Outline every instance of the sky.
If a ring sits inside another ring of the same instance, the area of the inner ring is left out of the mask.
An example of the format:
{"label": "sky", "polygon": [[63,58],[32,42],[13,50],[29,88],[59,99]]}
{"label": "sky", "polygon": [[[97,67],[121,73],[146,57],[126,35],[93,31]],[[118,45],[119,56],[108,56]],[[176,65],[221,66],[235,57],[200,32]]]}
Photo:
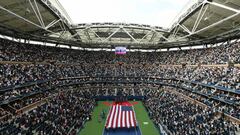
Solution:
{"label": "sky", "polygon": [[173,22],[175,18],[189,2],[189,0],[58,0],[63,6],[73,21],[74,24],[85,23],[91,23],[98,22],[102,23],[106,22],[125,23],[130,23],[145,24],[155,26],[159,26],[165,28],[169,28]]}

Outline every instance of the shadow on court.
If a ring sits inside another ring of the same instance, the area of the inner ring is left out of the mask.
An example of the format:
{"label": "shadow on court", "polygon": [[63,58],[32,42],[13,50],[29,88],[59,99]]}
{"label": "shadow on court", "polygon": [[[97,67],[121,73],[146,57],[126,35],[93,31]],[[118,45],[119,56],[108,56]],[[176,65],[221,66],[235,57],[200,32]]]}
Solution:
{"label": "shadow on court", "polygon": [[112,129],[107,129],[105,128],[103,135],[141,135],[141,132],[138,126],[135,128],[128,128],[130,129],[126,128],[122,128]]}

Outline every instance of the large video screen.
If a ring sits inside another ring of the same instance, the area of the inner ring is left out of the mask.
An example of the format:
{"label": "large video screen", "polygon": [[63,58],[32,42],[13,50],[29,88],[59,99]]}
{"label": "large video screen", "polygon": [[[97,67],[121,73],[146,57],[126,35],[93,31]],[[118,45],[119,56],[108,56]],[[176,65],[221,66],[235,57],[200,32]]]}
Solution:
{"label": "large video screen", "polygon": [[115,47],[115,54],[119,55],[123,55],[127,53],[126,47]]}

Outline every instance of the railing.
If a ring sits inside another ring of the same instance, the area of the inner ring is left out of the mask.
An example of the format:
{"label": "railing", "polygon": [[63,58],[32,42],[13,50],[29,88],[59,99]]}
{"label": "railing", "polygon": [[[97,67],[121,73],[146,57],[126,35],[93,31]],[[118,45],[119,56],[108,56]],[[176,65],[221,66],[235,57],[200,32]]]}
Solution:
{"label": "railing", "polygon": [[[58,80],[54,80],[54,81],[58,81],[60,82],[64,80],[68,80],[69,81],[68,83],[64,82],[61,85],[61,83],[54,86],[52,87],[59,87],[75,85],[88,84],[100,84],[104,83],[109,84],[140,84],[144,83],[149,84],[164,85],[169,86],[180,87],[176,85],[177,83],[177,81],[186,82],[191,84],[214,89],[232,93],[235,94],[240,94],[240,90],[234,90],[213,85],[200,83],[200,82],[184,80],[169,78],[162,78],[157,76],[147,77],[146,76],[140,77],[116,77],[104,76],[94,77],[84,76],[82,77],[78,77],[62,78]],[[7,88],[0,89],[0,92],[3,93],[7,91],[18,89],[25,87],[27,87],[38,84],[45,83],[52,81],[53,80],[48,80],[42,81],[43,80],[35,82],[28,83],[21,85],[13,86],[9,88],[5,89]],[[195,91],[190,88],[186,88],[182,86],[181,87],[181,88],[188,89],[195,93],[200,94],[203,96],[208,96],[208,95],[201,93]],[[7,103],[12,102],[10,101],[15,100],[24,97],[29,96],[31,95],[26,95],[22,96],[19,96],[9,100]],[[233,104],[228,101],[224,101],[216,98],[217,97],[212,97],[213,99],[230,104]],[[4,103],[5,102],[1,102],[0,105]],[[170,81],[172,83],[170,83],[166,81]],[[37,93],[31,93],[34,94],[39,94]],[[80,79],[85,79],[83,80],[78,80]],[[110,79],[111,80],[106,80],[106,79]]]}
{"label": "railing", "polygon": [[[190,97],[176,91],[175,90],[171,90],[171,92],[175,93],[182,96],[183,97],[188,100],[193,102],[194,103],[200,105],[200,106],[210,108],[210,107],[205,104],[194,99]],[[235,123],[236,123],[240,124],[240,119],[238,119],[234,117],[232,117],[232,116],[225,113],[224,112],[224,117],[225,115],[227,119],[233,121]],[[218,111],[218,113],[217,111],[218,115],[222,115],[222,112]]]}
{"label": "railing", "polygon": [[194,81],[185,80],[181,80],[177,79],[180,81],[182,81],[194,84],[199,85],[206,87],[215,89],[223,91],[232,93],[236,94],[240,94],[240,90],[235,90],[221,86],[218,86],[214,84],[205,84],[200,82]]}
{"label": "railing", "polygon": [[35,107],[38,106],[42,105],[42,104],[46,103],[49,97],[48,97],[46,98],[45,98],[41,100],[26,106],[18,110],[16,110],[16,113],[19,114],[25,113],[26,111],[30,110]]}
{"label": "railing", "polygon": [[52,88],[48,89],[43,89],[38,91],[34,91],[30,93],[22,95],[20,95],[16,97],[11,98],[0,102],[0,106],[8,104],[14,102],[18,100],[21,100],[28,97],[36,95],[41,94],[47,91],[50,91]]}
{"label": "railing", "polygon": [[[184,63],[180,64],[157,64],[157,66],[161,67],[182,67],[183,65],[189,67],[227,67],[230,65],[228,64],[202,64],[198,63],[194,64],[187,64]],[[53,64],[49,61],[37,62],[31,61],[33,62],[16,61],[0,61],[0,64],[16,64],[29,65],[33,64],[36,65],[46,65]],[[61,63],[53,61],[52,61],[55,65],[59,65],[74,66],[83,66],[83,64],[77,63]],[[127,66],[138,67],[143,65],[143,64],[137,64],[123,63],[122,66]],[[100,66],[113,66],[120,65],[117,63],[110,63],[106,64],[97,64]],[[156,66],[156,65],[146,63],[144,64],[145,66],[149,67]],[[238,67],[240,67],[240,63],[237,63],[233,64],[233,66]],[[85,64],[85,66],[91,66],[94,64]]]}
{"label": "railing", "polygon": [[5,92],[17,89],[19,89],[32,86],[35,85],[41,84],[52,81],[53,80],[36,80],[38,81],[23,83],[25,84],[13,85],[6,87],[4,87],[0,88],[0,94],[4,93]]}
{"label": "railing", "polygon": [[[88,77],[84,76],[84,77],[76,77],[66,78],[62,78],[58,80],[59,82],[69,80],[69,82],[60,84],[53,85],[49,90],[54,89],[60,87],[65,87],[77,85],[78,86],[83,86],[86,84],[153,84],[159,86],[169,86],[179,88],[190,91],[190,92],[195,93],[199,95],[204,96],[210,99],[216,100],[229,105],[233,105],[236,103],[231,103],[224,100],[219,99],[215,97],[209,96],[194,90],[194,89],[186,87],[179,85],[179,80],[183,85],[186,81],[187,80],[182,80],[167,78],[165,79],[157,76],[147,77],[146,76],[142,77],[109,77],[105,76],[99,77]],[[27,94],[28,95],[22,95],[13,99],[8,100],[1,103],[0,104],[0,105],[7,104],[26,97],[31,96],[35,94],[39,94],[45,91],[46,90],[44,90],[36,92]],[[222,90],[221,88],[214,86],[205,85],[203,84],[189,81],[187,82],[194,85],[198,85],[202,87],[208,87],[218,90]],[[235,94],[239,94],[238,93],[231,91],[227,91]],[[105,79],[110,78],[114,80],[107,80]],[[84,78],[84,80],[77,81],[79,80],[77,79],[82,79]],[[144,99],[144,97],[140,97],[140,99]],[[101,97],[94,97],[96,98],[100,98]],[[107,97],[103,97],[101,98],[106,98]],[[142,80],[140,79],[138,78],[142,78]],[[49,81],[45,81],[43,82],[47,82]],[[113,98],[115,97],[111,97],[109,98]],[[130,98],[134,98],[136,97],[132,97]],[[231,117],[228,119],[232,119]],[[203,102],[202,105],[204,105]]]}

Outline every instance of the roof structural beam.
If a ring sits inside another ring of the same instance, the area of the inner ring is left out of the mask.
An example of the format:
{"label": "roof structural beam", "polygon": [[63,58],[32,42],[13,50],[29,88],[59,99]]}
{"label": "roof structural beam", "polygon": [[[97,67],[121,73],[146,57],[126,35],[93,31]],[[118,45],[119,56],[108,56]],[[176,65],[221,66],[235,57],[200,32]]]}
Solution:
{"label": "roof structural beam", "polygon": [[177,38],[179,39],[176,40],[178,40],[186,38],[195,34],[197,34],[211,28],[216,26],[217,25],[218,25],[230,19],[239,15],[240,13],[236,13],[228,17],[213,24],[199,30],[185,36]]}
{"label": "roof structural beam", "polygon": [[[70,36],[70,38],[74,38],[74,37],[79,35],[80,34],[76,33],[75,34]],[[75,39],[78,40],[80,39]]]}
{"label": "roof structural beam", "polygon": [[149,41],[150,42],[152,42],[156,36],[158,34],[156,33],[158,32],[154,31],[153,30],[152,35]]}
{"label": "roof structural beam", "polygon": [[59,26],[60,24],[60,26],[63,31],[67,31],[67,30],[63,21],[60,21]]}
{"label": "roof structural beam", "polygon": [[[50,12],[54,14],[55,17],[60,19],[62,24],[63,24],[63,28],[61,25],[62,29],[63,29],[67,30],[66,29],[72,34],[70,35],[76,35],[74,34],[78,32],[74,30],[71,30],[72,19],[70,17],[64,8],[58,0],[55,0],[55,1],[59,7],[62,12],[63,10],[63,14],[67,15],[65,16],[63,16],[61,12],[56,8],[55,8],[51,2],[51,0],[39,0],[39,3],[43,5],[41,6],[47,7],[45,8],[49,9]],[[74,39],[76,39],[80,41],[81,41],[81,37],[78,35],[74,36]]]}
{"label": "roof structural beam", "polygon": [[42,6],[47,6],[48,8],[48,10],[49,8],[51,12],[59,18],[60,18],[62,22],[64,22],[67,26],[71,26],[70,25],[67,19],[55,8],[54,8],[49,0],[39,0],[40,2],[40,4],[44,5]]}
{"label": "roof structural beam", "polygon": [[207,1],[206,3],[213,5],[218,7],[223,8],[227,10],[228,10],[238,13],[240,12],[240,10],[235,9],[231,7],[226,6],[215,2],[211,2]]}
{"label": "roof structural beam", "polygon": [[[206,1],[206,3],[215,5],[216,6],[220,7],[227,10],[234,11],[235,13],[223,19],[212,24],[201,29],[196,31],[196,27],[194,31],[190,33],[188,32],[190,34],[177,38],[177,40],[178,40],[186,38],[195,34],[197,34],[201,32],[206,31],[206,30],[216,26],[235,17],[239,15],[240,15],[240,10],[237,10],[227,6],[217,3]],[[183,27],[182,28],[186,31],[188,30]],[[180,27],[182,26],[180,25],[179,25]]]}
{"label": "roof structural beam", "polygon": [[[161,33],[159,33],[154,29],[152,29],[153,33],[152,38],[151,36],[150,43],[154,38],[155,37],[158,35],[164,39],[164,40],[168,41],[170,40]],[[160,39],[159,40],[160,42]]]}
{"label": "roof structural beam", "polygon": [[102,42],[103,40],[95,31],[94,32],[90,26],[89,29],[89,30],[94,33],[95,36],[99,38],[97,39],[100,39]]}
{"label": "roof structural beam", "polygon": [[[9,13],[10,14],[11,14],[27,22],[39,28],[44,29],[45,29],[45,28],[27,19],[9,10],[5,8],[0,5],[0,9],[1,9]],[[51,33],[55,33],[49,30],[45,30]]]}
{"label": "roof structural beam", "polygon": [[68,13],[62,5],[58,0],[55,0],[55,1],[57,4],[61,9],[62,12],[63,10],[63,14],[65,14],[67,18],[66,19],[71,23],[69,24],[73,24],[73,22],[71,18]]}
{"label": "roof structural beam", "polygon": [[162,34],[159,36],[162,37],[164,40],[169,41],[171,41]]}
{"label": "roof structural beam", "polygon": [[61,19],[57,19],[59,20],[54,20],[45,27],[45,29],[48,29],[58,23]]}
{"label": "roof structural beam", "polygon": [[187,27],[182,24],[178,24],[178,26],[179,26],[185,31],[188,33],[189,33],[189,35],[193,33],[187,28]]}
{"label": "roof structural beam", "polygon": [[[41,26],[43,25],[36,24],[36,23],[31,21],[31,20],[25,18],[7,9],[0,5],[0,10],[3,10],[16,17],[23,20],[24,21],[36,27],[44,30],[48,32],[53,35],[58,36],[56,37],[60,38],[64,40],[61,36],[63,34],[60,34],[56,32],[54,32],[48,29],[46,29],[46,27]],[[52,24],[51,23],[52,26],[51,27],[54,25]],[[50,28],[49,25],[48,28]],[[65,27],[64,25],[63,27]]]}
{"label": "roof structural beam", "polygon": [[240,13],[239,11],[238,13],[236,13],[232,15],[217,22],[211,25],[201,29],[193,33],[194,34],[200,33],[201,32],[213,27],[226,21],[239,15]]}
{"label": "roof structural beam", "polygon": [[[206,3],[202,4],[201,10],[199,12],[197,19],[196,20],[192,29],[192,32],[195,32],[199,25],[208,8],[208,5],[205,4]],[[205,7],[205,10],[204,10],[204,7]],[[207,6],[205,7],[205,5]],[[204,10],[204,11],[203,10]]]}
{"label": "roof structural beam", "polygon": [[177,34],[180,28],[181,27],[175,27],[173,34],[173,37],[176,37]]}
{"label": "roof structural beam", "polygon": [[117,23],[112,23],[111,21],[111,24],[105,23],[96,23],[98,24],[94,23],[89,24],[85,23],[83,24],[79,24],[73,28],[76,29],[83,29],[88,26],[90,26],[92,28],[107,28],[105,27],[112,28],[119,28],[119,26],[121,26],[125,28],[131,28],[138,29],[151,30],[152,28],[156,29],[156,31],[164,32],[168,32],[168,30],[162,28],[156,27],[147,26],[134,24]]}
{"label": "roof structural beam", "polygon": [[40,19],[40,22],[42,22],[42,24],[45,28],[45,25],[40,11],[38,6],[36,2],[36,0],[34,0],[34,1],[37,11],[38,14]]}
{"label": "roof structural beam", "polygon": [[105,39],[103,40],[105,41],[109,40],[112,36],[118,32],[121,28],[120,27],[118,28],[110,35]]}
{"label": "roof structural beam", "polygon": [[[31,0],[28,0],[30,5],[31,5],[31,7],[35,14],[38,20],[42,27],[45,27],[45,24],[44,23],[41,15],[38,8],[37,9],[37,4],[35,0],[34,3],[35,5],[32,4]],[[38,10],[38,11],[37,12],[37,10]]]}
{"label": "roof structural beam", "polygon": [[130,36],[130,38],[136,42],[139,42],[127,31],[126,31],[124,27],[122,27],[123,31],[128,35]]}
{"label": "roof structural beam", "polygon": [[202,0],[202,2],[201,3],[197,3],[196,2],[197,6],[194,6],[195,4],[193,6],[193,7],[190,8],[187,13],[181,16],[180,15],[180,19],[172,25],[171,29],[169,30],[171,31],[176,27],[177,27],[179,23],[180,23],[188,17],[191,13],[196,11],[196,10],[202,6],[202,4],[206,3],[208,0]]}
{"label": "roof structural beam", "polygon": [[139,42],[143,42],[141,41],[143,40],[149,35],[154,32],[153,31],[152,29],[151,31],[147,31],[149,32],[143,36],[140,40]]}
{"label": "roof structural beam", "polygon": [[[55,0],[55,1],[57,4],[61,9],[66,16],[67,17],[66,19],[59,10],[54,7],[53,6],[53,5],[50,0],[39,0],[39,3],[43,5],[41,6],[47,7],[45,8],[49,9],[50,12],[53,13],[53,14],[55,17],[60,19],[62,24],[62,26],[60,26],[62,29],[67,30],[72,34],[70,35],[75,35],[73,34],[78,33],[74,30],[69,29],[71,28],[70,24],[72,24],[72,20],[69,15],[68,15],[66,11],[58,0]],[[74,36],[74,38],[79,40],[80,41],[81,41],[81,37],[78,35],[76,36]],[[59,25],[61,25],[60,22]]]}
{"label": "roof structural beam", "polygon": [[84,34],[87,36],[88,40],[92,40],[89,33],[89,28],[88,27],[84,29]]}
{"label": "roof structural beam", "polygon": [[[87,35],[82,31],[78,32],[80,36],[84,36],[84,40],[83,42],[87,43],[92,44],[113,45],[120,44],[120,42],[124,44],[135,45],[153,44],[157,44],[161,41],[161,42],[167,40],[166,38],[163,38],[159,36],[162,33],[169,33],[168,30],[163,30],[165,29],[156,26],[154,27],[142,25],[137,25],[121,23],[94,23],[88,24],[87,23],[83,24],[73,25],[71,29],[74,30],[83,30],[87,28],[85,27],[89,27],[92,29],[89,29],[89,33],[93,41],[89,41]],[[157,38],[161,39],[159,42]]]}

